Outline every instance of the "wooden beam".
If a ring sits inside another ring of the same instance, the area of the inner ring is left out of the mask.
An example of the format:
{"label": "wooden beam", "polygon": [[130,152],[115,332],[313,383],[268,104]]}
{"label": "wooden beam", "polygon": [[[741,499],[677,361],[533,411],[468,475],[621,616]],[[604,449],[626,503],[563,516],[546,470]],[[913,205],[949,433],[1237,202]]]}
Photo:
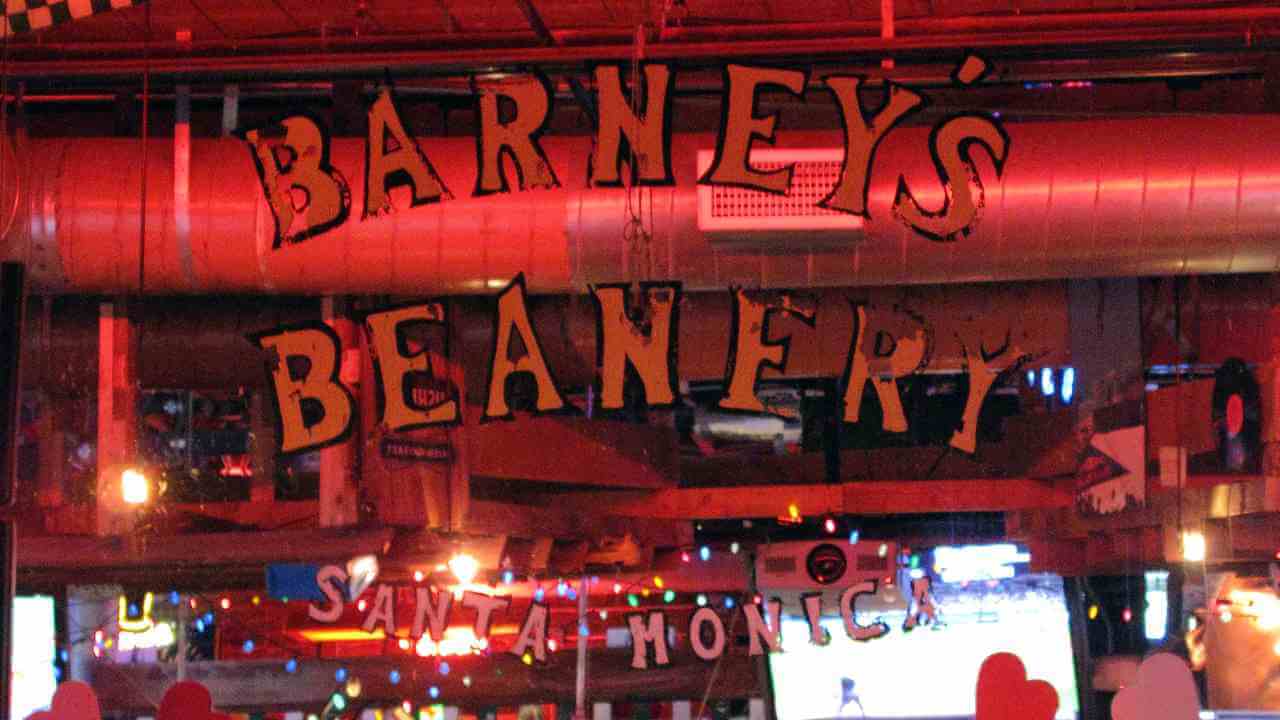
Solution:
{"label": "wooden beam", "polygon": [[1148,493],[1145,507],[1110,515],[1085,516],[1075,511],[1070,503],[1059,508],[1025,508],[1034,512],[1021,512],[1007,524],[1011,536],[1020,538],[1041,537],[1062,539],[1087,537],[1094,534],[1161,526],[1191,528],[1207,521],[1260,513],[1280,512],[1280,479],[1271,479],[1255,476],[1199,476],[1194,476],[1182,492],[1162,492]]}
{"label": "wooden beam", "polygon": [[469,531],[478,534],[503,534],[528,538],[547,536],[559,539],[584,539],[597,541],[630,535],[637,543],[644,545],[678,546],[691,544],[693,540],[692,526],[687,521],[623,516],[600,512],[583,512],[574,507],[563,507],[554,502],[532,505],[472,500]]}
{"label": "wooden beam", "polygon": [[206,566],[260,564],[285,562],[330,562],[348,559],[358,554],[381,553],[389,546],[393,533],[388,529],[353,531],[317,529],[296,531],[239,532],[172,536],[161,541],[132,543],[123,538],[99,538],[79,536],[52,536],[27,538],[19,557],[19,567],[26,569],[61,569],[84,570],[152,566],[162,573],[167,567],[194,564]]}
{"label": "wooden beam", "polygon": [[[564,651],[550,654],[546,663],[531,668],[507,653],[450,658],[451,672],[445,676],[437,672],[434,661],[410,657],[373,657],[336,660],[302,659],[295,673],[287,674],[282,661],[198,662],[187,663],[187,678],[204,684],[211,692],[215,708],[225,712],[296,710],[319,712],[334,689],[334,671],[341,666],[362,683],[360,702],[382,706],[398,705],[404,698],[424,701],[429,686],[437,686],[442,704],[470,708],[545,702],[571,703],[574,697],[575,653]],[[743,648],[731,644],[719,663],[702,662],[685,649],[672,653],[670,666],[642,671],[630,669],[631,649],[592,649],[589,654],[588,696],[595,701],[701,699],[707,691],[712,699],[754,697],[760,693],[753,660]],[[154,713],[155,703],[177,678],[174,663],[118,665],[98,662],[92,666],[90,682],[96,690],[104,713]],[[395,686],[388,681],[389,671],[397,667],[403,679]]]}
{"label": "wooden beam", "polygon": [[575,511],[675,520],[754,518],[783,516],[787,514],[789,504],[795,502],[802,515],[813,516],[827,513],[873,515],[959,512],[1000,511],[1069,507],[1073,496],[1064,488],[1051,482],[1024,478],[921,481],[876,481],[835,484],[785,484],[667,489],[652,492],[576,493],[570,496],[554,496],[561,507]]}
{"label": "wooden beam", "polygon": [[[340,527],[356,525],[359,521],[358,504],[359,490],[356,473],[358,450],[355,439],[348,439],[320,450],[319,519],[321,527]],[[347,376],[348,351],[359,349],[360,334],[354,321],[350,319],[346,301],[332,296],[325,296],[322,300],[322,319],[338,336],[340,343],[340,380],[350,388],[352,384]]]}
{"label": "wooden beam", "polygon": [[120,535],[132,532],[138,514],[123,502],[121,486],[121,471],[136,464],[137,431],[136,334],[124,301],[101,303],[99,312],[97,422],[96,533],[101,536]]}
{"label": "wooden beam", "polygon": [[566,484],[613,487],[658,488],[674,486],[677,478],[678,450],[675,433],[671,429],[613,421],[572,417],[519,417],[515,420],[481,423],[469,417],[467,430],[470,435],[470,468],[472,476]]}

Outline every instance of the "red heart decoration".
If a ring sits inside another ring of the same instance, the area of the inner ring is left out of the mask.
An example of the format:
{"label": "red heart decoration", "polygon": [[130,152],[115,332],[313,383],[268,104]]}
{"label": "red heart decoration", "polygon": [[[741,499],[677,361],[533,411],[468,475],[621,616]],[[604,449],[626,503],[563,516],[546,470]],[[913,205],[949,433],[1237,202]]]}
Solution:
{"label": "red heart decoration", "polygon": [[175,684],[168,689],[162,699],[155,720],[230,720],[229,716],[213,712],[211,695],[205,686],[197,682],[183,681]]}
{"label": "red heart decoration", "polygon": [[1024,664],[1017,656],[1009,653],[997,653],[987,658],[981,668],[977,685],[976,706],[976,720],[1053,720],[1059,705],[1057,693],[1051,684],[1042,680],[1028,680]]}
{"label": "red heart decoration", "polygon": [[100,720],[100,713],[98,700],[93,689],[83,682],[68,681],[59,685],[52,698],[50,710],[36,712],[30,715],[27,720]]}

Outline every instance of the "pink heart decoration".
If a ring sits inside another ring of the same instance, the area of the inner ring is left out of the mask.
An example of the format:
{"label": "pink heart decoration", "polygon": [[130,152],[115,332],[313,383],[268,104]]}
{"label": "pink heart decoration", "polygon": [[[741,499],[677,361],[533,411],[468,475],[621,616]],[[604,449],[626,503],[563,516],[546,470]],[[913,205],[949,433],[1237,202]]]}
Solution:
{"label": "pink heart decoration", "polygon": [[1198,693],[1188,665],[1179,657],[1166,653],[1158,653],[1146,659],[1140,667],[1134,684],[1122,689],[1112,701],[1111,714],[1115,720],[1198,720],[1200,708]]}
{"label": "pink heart decoration", "polygon": [[981,667],[977,687],[975,720],[1053,720],[1059,705],[1059,699],[1053,686],[1042,680],[1028,680],[1024,664],[1017,656],[1009,653],[997,653],[987,658]]}

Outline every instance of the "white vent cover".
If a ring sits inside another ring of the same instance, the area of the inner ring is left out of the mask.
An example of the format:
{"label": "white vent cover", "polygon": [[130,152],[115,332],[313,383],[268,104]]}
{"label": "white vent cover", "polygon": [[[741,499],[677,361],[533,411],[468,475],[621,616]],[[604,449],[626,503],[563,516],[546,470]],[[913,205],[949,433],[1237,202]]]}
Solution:
{"label": "white vent cover", "polygon": [[[843,157],[842,148],[825,149],[761,149],[750,152],[751,167],[761,170],[771,170],[795,163],[791,184],[786,196],[735,187],[698,185],[698,228],[713,241],[757,245],[786,244],[790,246],[841,245],[854,243],[862,236],[863,218],[822,208],[816,204],[829,193],[839,180]],[[700,150],[697,157],[698,177],[706,173],[714,159],[714,150]]]}

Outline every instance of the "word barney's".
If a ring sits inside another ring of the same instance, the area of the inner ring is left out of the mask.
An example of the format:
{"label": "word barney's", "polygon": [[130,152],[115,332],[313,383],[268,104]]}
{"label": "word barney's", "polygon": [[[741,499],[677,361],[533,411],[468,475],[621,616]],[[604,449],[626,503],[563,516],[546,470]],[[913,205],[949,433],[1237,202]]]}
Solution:
{"label": "word barney's", "polygon": [[[272,125],[248,129],[238,134],[248,145],[274,225],[273,248],[302,242],[344,224],[351,213],[352,193],[343,175],[329,164],[329,137],[314,119],[300,113]],[[587,166],[587,188],[623,187],[625,166],[632,185],[673,185],[671,147],[673,68],[666,64],[646,63],[638,87],[624,88],[621,65],[598,65],[594,71],[596,133]],[[473,197],[511,193],[512,178],[519,191],[562,186],[539,141],[551,115],[554,93],[550,81],[539,73],[473,77],[471,87],[477,108],[476,147],[477,166]],[[1001,176],[1011,142],[996,114],[967,111],[938,121],[930,135],[929,148],[945,198],[940,208],[921,207],[905,178],[900,177],[891,213],[913,231],[934,241],[953,241],[972,232],[984,203],[984,189],[971,155],[978,146],[990,154],[996,175]],[[747,188],[773,194],[787,194],[795,166],[766,170],[752,166],[749,158],[754,142],[773,143],[779,113],[758,113],[761,94],[774,90],[808,103],[809,73],[801,70],[731,64],[724,68],[723,112],[713,162],[697,182],[706,185]],[[844,155],[840,178],[817,206],[869,219],[867,197],[875,151],[892,129],[926,105],[926,97],[904,86],[886,81],[883,104],[867,108],[859,97],[865,78],[848,75],[822,76],[820,85],[838,109],[844,129]],[[392,210],[391,189],[403,186],[410,191],[410,209],[454,197],[414,138],[407,133],[389,89],[383,89],[368,109],[362,221]],[[985,61],[969,55],[954,75],[957,83],[965,87],[981,80],[989,70]]]}

